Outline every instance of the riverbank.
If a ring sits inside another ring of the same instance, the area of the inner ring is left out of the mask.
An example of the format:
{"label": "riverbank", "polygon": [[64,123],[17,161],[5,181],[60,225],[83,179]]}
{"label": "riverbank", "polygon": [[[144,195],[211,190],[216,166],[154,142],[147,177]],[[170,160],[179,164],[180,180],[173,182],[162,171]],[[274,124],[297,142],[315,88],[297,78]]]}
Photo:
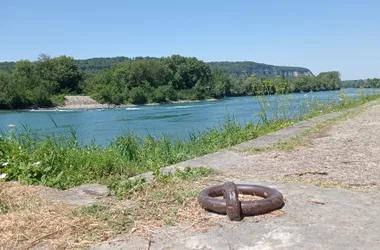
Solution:
{"label": "riverbank", "polygon": [[[205,166],[218,170],[210,176],[196,175],[196,180],[172,179],[156,173],[156,181],[150,185],[129,186],[129,191],[125,199],[118,201],[109,196],[109,191],[95,185],[86,185],[64,191],[53,190],[38,186],[26,186],[10,182],[0,183],[4,191],[0,193],[0,216],[2,233],[0,237],[1,245],[26,249],[54,249],[58,248],[81,249],[88,247],[93,250],[130,249],[249,249],[310,249],[342,248],[347,249],[378,249],[380,239],[376,233],[380,225],[378,217],[380,204],[378,198],[380,181],[378,157],[380,135],[377,128],[380,123],[380,105],[378,100],[337,116],[333,112],[329,118],[335,117],[335,121],[315,127],[309,133],[297,138],[309,142],[298,144],[292,150],[276,147],[265,150],[250,150],[245,144],[218,152],[221,157],[206,156],[198,160],[198,166]],[[268,214],[244,218],[243,222],[230,222],[225,216],[208,213],[197,204],[197,195],[202,189],[232,180],[236,183],[242,183],[269,186],[278,190],[284,195],[285,205],[282,209]],[[189,170],[178,175],[187,178],[195,173]],[[279,130],[277,134],[288,135],[289,130]],[[21,231],[27,238],[19,239]],[[252,149],[256,148],[257,144],[251,143]],[[267,141],[261,136],[258,141]],[[300,129],[306,124],[299,124]]]}
{"label": "riverbank", "polygon": [[[44,185],[63,189],[86,183],[99,183],[108,185],[118,196],[123,196],[135,183],[124,182],[129,178],[150,171],[157,172],[163,167],[218,151],[281,129],[300,121],[324,114],[357,106],[380,97],[380,95],[360,95],[359,99],[342,98],[332,103],[320,103],[316,100],[306,100],[305,105],[298,106],[293,110],[280,111],[274,115],[272,119],[267,119],[268,115],[264,109],[259,115],[263,119],[257,124],[247,123],[243,125],[239,123],[231,117],[226,117],[225,123],[218,127],[210,128],[202,133],[191,135],[189,140],[174,139],[167,136],[156,138],[150,135],[141,138],[131,133],[126,133],[116,138],[106,146],[100,146],[94,143],[86,145],[81,144],[75,131],[71,130],[71,136],[39,136],[28,130],[12,130],[8,133],[3,133],[0,142],[4,154],[0,156],[0,165],[4,164],[0,169],[6,176],[7,180],[17,180],[27,183]],[[286,116],[293,113],[299,116]],[[278,101],[277,105],[285,106]],[[307,108],[306,113],[303,108]]]}
{"label": "riverbank", "polygon": [[[20,110],[77,110],[102,109],[125,108],[131,108],[139,106],[152,106],[168,104],[177,104],[194,103],[198,103],[204,101],[209,102],[222,100],[213,98],[201,100],[185,100],[169,101],[157,103],[149,103],[137,105],[135,104],[122,104],[118,105],[114,104],[103,104],[97,102],[89,96],[64,96],[64,104],[55,106],[47,107],[33,107],[22,109]],[[15,109],[0,109],[0,111],[11,111]],[[19,110],[21,109],[16,109]]]}
{"label": "riverbank", "polygon": [[[201,232],[190,235],[182,231],[188,224],[169,227],[150,233],[149,237],[129,236],[123,235],[117,238],[119,241],[104,243],[92,248],[94,250],[105,250],[117,248],[140,249],[151,239],[153,249],[327,249],[378,249],[380,245],[380,237],[378,233],[380,206],[378,197],[380,190],[380,158],[378,153],[380,149],[380,133],[378,129],[380,122],[380,105],[378,100],[366,107],[360,108],[331,124],[316,128],[305,136],[298,137],[305,142],[290,150],[277,148],[261,151],[241,152],[230,150],[220,153],[226,155],[230,153],[236,155],[235,159],[226,162],[225,158],[213,159],[205,157],[199,165],[213,167],[221,172],[212,178],[221,182],[233,180],[237,183],[243,183],[269,186],[282,192],[285,198],[285,205],[280,216],[274,216],[264,219],[259,216],[244,219],[243,223],[232,223],[220,215],[218,223],[205,232]],[[208,214],[209,221],[216,217],[212,214]]]}
{"label": "riverbank", "polygon": [[[120,108],[129,108],[138,106],[139,105],[131,104],[124,104],[120,105],[110,104],[102,104],[97,102],[89,96],[66,96],[64,97],[65,101],[64,104],[65,105],[56,107],[58,109],[64,110],[71,109],[97,109]],[[170,101],[158,103],[151,103],[145,104],[143,105],[149,106],[165,104],[172,104],[191,103],[195,103],[200,102],[203,100],[178,100],[176,101]],[[219,99],[206,99],[204,101],[216,101]]]}
{"label": "riverbank", "polygon": [[[307,121],[299,124],[297,133],[293,133],[287,128],[279,131],[271,136],[287,140],[276,144],[269,135],[210,155],[178,164],[177,166],[208,167],[218,172],[210,178],[201,178],[195,182],[198,187],[196,193],[208,187],[230,181],[240,183],[267,186],[279,190],[284,196],[285,205],[282,209],[269,214],[243,218],[243,222],[231,223],[225,216],[207,212],[191,203],[197,199],[196,195],[188,201],[184,208],[179,208],[195,215],[193,221],[188,221],[179,214],[175,224],[160,226],[139,222],[135,223],[136,231],[144,234],[126,232],[110,240],[91,247],[91,250],[129,249],[133,250],[142,249],[146,246],[156,249],[310,249],[324,249],[328,248],[339,249],[379,249],[380,239],[376,229],[380,226],[380,204],[377,198],[380,191],[379,156],[376,152],[380,151],[380,133],[377,128],[380,124],[380,102],[377,100],[346,112],[334,113],[321,123]],[[305,134],[305,123],[311,125]],[[289,139],[290,136],[297,136],[297,139]],[[188,189],[193,190],[193,186],[189,185]]]}

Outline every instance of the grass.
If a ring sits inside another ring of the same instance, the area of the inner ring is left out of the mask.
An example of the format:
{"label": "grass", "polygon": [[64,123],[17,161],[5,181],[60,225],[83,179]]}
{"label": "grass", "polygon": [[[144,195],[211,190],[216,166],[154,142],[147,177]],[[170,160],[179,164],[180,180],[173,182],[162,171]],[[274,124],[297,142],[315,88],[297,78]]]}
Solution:
{"label": "grass", "polygon": [[9,208],[8,207],[5,203],[0,200],[0,214],[3,214],[7,213]]}
{"label": "grass", "polygon": [[108,201],[99,201],[99,203],[83,207],[51,203],[42,196],[44,186],[28,186],[13,182],[6,182],[0,181],[0,202],[1,206],[0,221],[0,243],[1,249],[23,249],[48,247],[54,249],[87,249],[90,245],[107,240],[123,232],[129,232],[125,237],[135,234],[148,237],[152,228],[156,229],[166,225],[173,225],[179,221],[188,223],[193,230],[201,230],[209,226],[210,220],[196,201],[196,197],[201,189],[213,182],[212,171],[202,168],[195,170],[189,169],[177,172],[168,176],[162,174],[158,175],[155,181],[149,184],[141,185],[127,193],[127,197],[134,202],[112,200]]}
{"label": "grass", "polygon": [[157,138],[151,136],[140,138],[133,134],[127,134],[117,137],[108,147],[102,147],[95,144],[87,145],[81,145],[78,141],[74,132],[69,136],[48,136],[40,138],[25,127],[23,130],[13,130],[8,133],[2,133],[0,140],[0,171],[7,174],[6,180],[14,180],[27,184],[36,184],[65,189],[85,183],[96,183],[105,184],[112,188],[121,197],[141,181],[125,182],[132,176],[149,171],[157,171],[163,167],[220,150],[258,137],[289,126],[296,122],[327,113],[355,107],[380,97],[379,94],[366,95],[362,92],[358,100],[350,99],[342,93],[339,100],[328,104],[322,104],[316,99],[308,97],[296,107],[290,105],[291,100],[285,96],[279,96],[273,119],[268,119],[267,113],[268,107],[264,96],[258,97],[258,101],[265,103],[261,106],[267,107],[259,115],[263,120],[257,124],[248,123],[242,126],[232,117],[227,116],[224,124],[218,127],[211,128],[206,132],[198,134],[190,134],[190,140],[186,141],[179,140],[173,141],[169,137]]}
{"label": "grass", "polygon": [[[228,217],[211,216],[197,203],[197,196],[202,189],[211,185],[218,185],[224,182],[226,177],[220,175],[216,175],[211,171],[204,168],[200,170],[191,170],[179,171],[169,176],[157,176],[156,180],[150,183],[136,186],[127,193],[124,200],[109,200],[82,207],[51,203],[41,195],[46,187],[38,186],[28,186],[13,182],[0,182],[0,201],[8,207],[7,211],[0,214],[0,249],[39,249],[45,247],[52,249],[88,249],[88,247],[97,243],[114,239],[118,234],[123,233],[122,239],[126,240],[135,235],[146,238],[148,243],[153,231],[155,234],[162,233],[169,237],[163,227],[172,226],[170,231],[176,237],[206,231],[216,224],[229,223]],[[269,214],[246,218],[247,221],[259,221],[266,218],[284,215],[282,210]]]}
{"label": "grass", "polygon": [[291,151],[297,148],[311,146],[311,138],[320,137],[325,130],[325,129],[338,122],[346,120],[351,118],[355,116],[364,109],[368,107],[363,105],[355,108],[352,108],[348,111],[346,111],[337,117],[321,122],[317,124],[311,128],[303,132],[298,135],[286,140],[282,140],[274,143],[267,147],[253,148],[246,150],[245,153],[254,152],[261,152],[269,150]]}
{"label": "grass", "polygon": [[368,192],[373,184],[367,183],[369,184],[358,185],[346,183],[343,183],[339,181],[327,180],[314,179],[311,177],[315,174],[316,175],[324,175],[324,172],[319,173],[317,172],[315,173],[311,173],[309,178],[307,178],[303,177],[309,173],[297,173],[292,176],[286,176],[286,178],[283,177],[273,178],[273,181],[277,181],[285,183],[285,182],[290,183],[304,183],[316,186],[323,188],[337,188],[357,191],[360,192]]}
{"label": "grass", "polygon": [[311,145],[311,142],[301,136],[297,136],[287,140],[281,141],[275,143],[270,146],[262,148],[255,148],[247,150],[247,151],[252,152],[260,152],[268,150],[274,150],[287,151],[291,151],[297,148],[302,147],[306,147]]}
{"label": "grass", "polygon": [[[91,225],[95,221],[88,218],[85,220],[82,218],[74,216],[73,212],[74,208],[69,206],[48,203],[37,194],[41,187],[22,186],[21,184],[9,182],[5,183],[0,183],[0,201],[8,207],[7,212],[0,214],[0,232],[1,230],[0,244],[3,249],[28,249],[33,247],[44,239],[48,238],[55,237],[58,245],[64,245],[68,235],[78,237],[84,233],[83,229],[90,230],[95,230]],[[80,236],[83,241],[88,237]],[[70,244],[73,249],[74,241]]]}

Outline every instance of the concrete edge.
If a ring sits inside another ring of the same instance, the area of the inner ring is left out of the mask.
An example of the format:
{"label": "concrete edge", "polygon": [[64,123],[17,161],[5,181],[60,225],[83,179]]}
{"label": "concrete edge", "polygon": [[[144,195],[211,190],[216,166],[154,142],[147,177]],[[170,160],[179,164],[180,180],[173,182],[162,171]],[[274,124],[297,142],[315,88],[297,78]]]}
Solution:
{"label": "concrete edge", "polygon": [[[318,124],[338,117],[357,108],[349,109],[348,110],[331,113],[319,116],[303,121],[297,123],[293,125],[280,130],[274,132],[234,146],[229,148],[223,149],[211,154],[209,154],[199,157],[194,158],[172,165],[164,167],[160,169],[163,174],[173,173],[177,170],[183,170],[187,167],[196,168],[202,166],[192,164],[195,162],[202,162],[212,158],[218,157],[222,153],[228,153],[232,151],[242,151],[246,150],[250,148],[262,148],[267,147],[278,141],[282,140],[286,140],[295,137],[312,128]],[[155,172],[151,171],[131,177],[127,180],[133,181],[136,180],[143,179],[147,182],[152,182],[154,179],[154,173]]]}

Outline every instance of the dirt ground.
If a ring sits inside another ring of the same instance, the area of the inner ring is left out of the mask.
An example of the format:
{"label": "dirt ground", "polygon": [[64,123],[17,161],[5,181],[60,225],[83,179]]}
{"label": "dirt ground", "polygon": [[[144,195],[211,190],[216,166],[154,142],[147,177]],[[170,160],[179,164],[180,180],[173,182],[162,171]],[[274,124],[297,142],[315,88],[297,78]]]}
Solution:
{"label": "dirt ground", "polygon": [[243,178],[253,178],[263,180],[290,181],[294,181],[328,186],[359,187],[374,188],[380,184],[380,106],[376,105],[354,117],[326,128],[321,131],[313,133],[303,139],[310,145],[302,146],[291,151],[272,150],[260,152],[247,153],[243,156],[242,161],[235,165],[233,168],[227,169],[226,173],[234,175],[238,172],[244,173]]}

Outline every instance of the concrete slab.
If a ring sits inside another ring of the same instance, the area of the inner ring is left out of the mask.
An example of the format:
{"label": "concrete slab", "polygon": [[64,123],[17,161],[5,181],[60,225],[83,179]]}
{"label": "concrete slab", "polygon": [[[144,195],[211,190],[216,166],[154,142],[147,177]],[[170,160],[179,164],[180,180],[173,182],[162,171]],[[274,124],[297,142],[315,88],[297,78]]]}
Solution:
{"label": "concrete slab", "polygon": [[86,184],[65,190],[60,190],[52,188],[47,188],[43,190],[41,194],[45,197],[50,201],[56,203],[66,203],[64,204],[83,206],[97,203],[101,199],[103,199],[111,195],[111,193],[107,186],[98,184]]}
{"label": "concrete slab", "polygon": [[[245,219],[241,222],[230,222],[222,215],[216,215],[221,217],[221,226],[213,228],[209,231],[195,235],[188,235],[175,227],[167,228],[160,232],[152,234],[152,244],[150,249],[210,249],[227,250],[234,249],[238,250],[275,249],[380,249],[380,216],[380,205],[379,192],[364,193],[340,189],[332,189],[303,184],[272,183],[256,181],[250,182],[244,181],[248,183],[264,185],[281,190],[286,200],[286,204],[283,209],[286,213],[282,216],[256,222]],[[92,247],[93,250],[128,249],[147,249],[148,243],[146,239],[136,237],[124,242],[106,243]],[[241,183],[242,181],[234,180]]]}
{"label": "concrete slab", "polygon": [[[219,151],[215,153],[185,161],[180,163],[165,167],[161,169],[163,173],[173,172],[177,169],[183,169],[186,167],[208,167],[217,170],[224,170],[233,167],[236,163],[244,160],[244,157],[235,151],[243,151],[252,148],[261,148],[270,146],[272,144],[281,140],[286,140],[296,136],[306,131],[321,122],[335,118],[343,114],[343,112],[334,112],[336,113],[327,114],[304,121],[267,135],[242,143],[233,147]],[[153,172],[146,172],[148,173],[141,174],[131,178],[132,179],[144,178],[148,182],[152,181],[154,178]]]}

